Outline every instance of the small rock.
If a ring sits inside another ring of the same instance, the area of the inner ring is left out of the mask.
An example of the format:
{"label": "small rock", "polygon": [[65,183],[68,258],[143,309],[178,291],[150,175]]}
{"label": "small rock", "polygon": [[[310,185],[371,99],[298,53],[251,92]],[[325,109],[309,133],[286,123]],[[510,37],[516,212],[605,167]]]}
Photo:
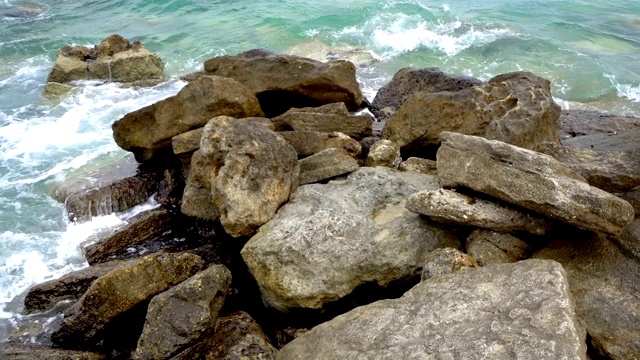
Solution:
{"label": "small rock", "polygon": [[516,237],[512,235],[493,231],[479,229],[472,232],[467,239],[466,246],[467,253],[475,258],[480,266],[484,266],[489,264],[508,263],[513,263],[527,258],[532,249],[529,245]]}
{"label": "small rock", "polygon": [[317,182],[352,172],[359,168],[358,162],[352,157],[345,154],[340,149],[330,148],[300,160],[299,159],[300,171],[299,184],[302,185]]}
{"label": "small rock", "polygon": [[101,360],[106,359],[106,356],[98,353],[86,352],[53,348],[45,345],[27,344],[3,344],[0,348],[0,358],[7,360]]}
{"label": "small rock", "polygon": [[437,173],[437,162],[433,160],[426,159],[414,157],[410,157],[405,161],[400,164],[399,170],[404,171],[408,171],[427,174],[436,175]]}
{"label": "small rock", "polygon": [[423,281],[437,275],[447,274],[464,269],[466,269],[478,267],[478,264],[472,256],[466,254],[459,250],[452,248],[439,248],[431,251],[427,256],[424,263],[421,279]]}
{"label": "small rock", "polygon": [[334,103],[315,108],[292,108],[285,113],[272,119],[272,121],[277,131],[287,131],[291,130],[298,131],[335,132],[340,132],[357,140],[372,135],[372,118],[368,115],[351,115],[344,103]]}
{"label": "small rock", "polygon": [[349,156],[356,158],[360,155],[362,147],[359,142],[348,136],[340,132],[335,132],[325,133],[313,131],[283,131],[278,133],[296,150],[299,158],[304,158],[324,150],[331,148],[339,149]]}
{"label": "small rock", "polygon": [[380,140],[372,145],[365,161],[365,166],[386,166],[392,168],[398,168],[402,160],[400,152],[400,147],[396,144],[388,140]]}

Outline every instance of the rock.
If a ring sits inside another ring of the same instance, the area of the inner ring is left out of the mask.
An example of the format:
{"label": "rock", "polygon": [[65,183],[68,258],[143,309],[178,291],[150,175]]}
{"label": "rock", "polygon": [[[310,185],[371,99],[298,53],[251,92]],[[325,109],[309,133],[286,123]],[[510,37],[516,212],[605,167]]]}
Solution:
{"label": "rock", "polygon": [[241,84],[231,79],[215,76],[201,76],[184,87],[178,94],[128,114],[113,123],[112,127],[115,141],[121,148],[133,152],[139,163],[148,160],[160,149],[171,146],[171,138],[185,132],[205,125],[212,117],[224,115],[240,118],[258,116],[263,116],[258,101],[251,91]]}
{"label": "rock", "polygon": [[625,130],[640,128],[640,118],[614,115],[604,113],[596,111],[584,110],[562,110],[559,120],[559,134],[561,139],[566,139],[578,136],[597,134],[610,134]]}
{"label": "rock", "polygon": [[372,145],[365,161],[365,166],[386,166],[392,168],[398,168],[402,160],[400,152],[400,147],[396,144],[388,140],[380,140]]}
{"label": "rock", "polygon": [[183,281],[202,269],[203,262],[198,256],[186,253],[178,256],[164,255],[150,255],[124,266],[119,267],[95,280],[76,305],[66,311],[63,323],[59,330],[52,334],[52,341],[57,345],[67,348],[91,348],[98,343],[106,328],[115,318],[156,295]]}
{"label": "rock", "polygon": [[636,359],[640,353],[640,300],[637,295],[640,291],[640,268],[637,258],[627,256],[603,234],[596,234],[589,232],[578,232],[568,228],[564,233],[559,233],[550,245],[534,254],[533,258],[548,259],[560,262],[566,270],[571,292],[575,303],[577,317],[583,322],[586,327],[591,345],[597,357],[612,359]]}
{"label": "rock", "polygon": [[300,131],[333,132],[341,132],[357,140],[372,135],[372,118],[368,115],[351,115],[348,111],[344,103],[334,103],[315,108],[292,108],[285,113],[272,119],[272,121],[277,131],[287,131],[291,130]]}
{"label": "rock", "polygon": [[42,312],[50,309],[60,302],[66,300],[78,300],[86,291],[94,280],[121,265],[122,261],[114,261],[92,266],[66,274],[59,278],[42,283],[30,288],[24,301],[24,313],[29,314],[35,312]]}
{"label": "rock", "polygon": [[43,9],[37,5],[33,5],[29,4],[13,6],[13,5],[6,6],[8,3],[3,3],[3,7],[0,10],[0,17],[9,18],[32,18],[40,15],[43,13]]}
{"label": "rock", "polygon": [[43,96],[51,100],[55,100],[60,101],[67,95],[73,92],[74,87],[70,85],[53,82],[50,82],[45,85],[43,92]]}
{"label": "rock", "polygon": [[279,115],[293,107],[301,107],[317,106],[337,102],[343,102],[351,110],[355,110],[361,107],[363,99],[355,74],[355,66],[350,62],[342,60],[332,61],[325,63],[315,60],[289,55],[279,55],[257,49],[241,53],[235,56],[222,56],[207,60],[204,64],[205,73],[212,75],[228,77],[239,81],[256,94],[265,113],[270,118]]}
{"label": "rock", "polygon": [[299,158],[304,158],[326,149],[333,148],[339,149],[346,154],[355,158],[361,153],[362,148],[359,142],[348,136],[340,132],[323,133],[314,131],[284,131],[279,133],[297,152]]}
{"label": "rock", "polygon": [[421,277],[423,281],[437,275],[447,274],[464,269],[477,268],[478,264],[472,256],[466,254],[459,250],[452,248],[439,248],[431,251],[427,256],[425,260]]}
{"label": "rock", "polygon": [[529,245],[516,237],[512,235],[488,230],[481,230],[480,229],[472,232],[467,239],[466,246],[467,253],[477,260],[479,266],[484,266],[489,264],[512,263],[528,258],[532,249]]}
{"label": "rock", "polygon": [[373,53],[365,48],[348,46],[330,46],[325,44],[315,36],[309,41],[297,45],[289,50],[289,54],[299,56],[305,57],[324,62],[335,60],[347,60],[351,62],[357,67],[364,67],[372,65],[379,61]]}
{"label": "rock", "polygon": [[373,283],[384,286],[394,281],[409,278],[417,274],[427,253],[437,247],[460,247],[459,240],[450,232],[411,213],[404,208],[404,200],[408,194],[425,189],[434,189],[439,187],[434,176],[394,171],[384,167],[358,169],[343,180],[335,180],[325,184],[303,185],[295,192],[289,202],[281,208],[273,219],[261,227],[242,249],[241,254],[260,287],[263,302],[281,312],[296,308],[319,309],[326,303],[340,299],[362,284]]}
{"label": "rock", "polygon": [[217,164],[211,162],[207,157],[203,156],[201,151],[197,150],[192,154],[190,169],[185,187],[181,204],[181,212],[188,216],[209,220],[217,220],[220,216],[220,211],[213,200],[212,193],[211,180],[217,168]]}
{"label": "rock", "polygon": [[143,212],[127,220],[125,224],[116,229],[110,234],[99,233],[94,236],[89,237],[86,241],[81,244],[81,249],[88,263],[92,265],[106,262],[126,252],[129,248],[153,241],[157,241],[165,239],[173,235],[173,221],[172,217],[168,211],[162,208],[155,209]]}
{"label": "rock", "polygon": [[383,300],[357,308],[320,325],[286,345],[278,354],[278,359],[350,359],[354,358],[399,359],[515,359],[584,359],[586,355],[585,339],[574,314],[574,307],[565,273],[560,264],[550,261],[528,260],[513,264],[502,264],[433,277],[420,283],[398,299]]}
{"label": "rock", "polygon": [[300,171],[299,184],[302,185],[317,182],[352,172],[359,168],[357,160],[338,149],[330,148],[300,160],[299,159]]}
{"label": "rock", "polygon": [[436,161],[432,160],[414,157],[411,157],[404,161],[399,165],[399,170],[404,171],[408,171],[426,174],[437,175],[437,170]]}
{"label": "rock", "polygon": [[235,359],[270,360],[275,359],[277,351],[271,344],[258,323],[246,313],[241,311],[219,319],[216,329],[215,335],[198,345],[184,352],[175,358],[175,360],[205,359],[210,360],[231,360]]}
{"label": "rock", "polygon": [[132,359],[168,359],[194,344],[204,337],[212,334],[220,311],[224,303],[225,297],[231,282],[231,274],[227,268],[222,265],[213,265],[166,291],[154,297],[149,304],[145,324]]}
{"label": "rock", "polygon": [[633,206],[635,213],[640,215],[640,186],[637,187],[627,192],[620,194],[618,194],[618,196],[628,202]]}
{"label": "rock", "polygon": [[451,190],[440,189],[417,192],[408,197],[406,207],[413,212],[428,216],[434,221],[467,226],[474,226],[501,232],[525,231],[537,235],[544,235],[551,225],[546,219],[500,204],[476,197],[468,196]]}
{"label": "rock", "polygon": [[583,228],[618,234],[635,218],[633,208],[625,201],[599,189],[588,185],[583,178],[563,164],[549,156],[504,143],[479,137],[450,133],[442,133],[443,142],[437,154],[438,168],[437,170],[441,185],[446,188],[467,187],[479,192],[487,194],[507,202],[536,212],[550,218]]}
{"label": "rock", "polygon": [[484,85],[482,81],[468,76],[456,75],[445,73],[434,67],[418,69],[408,67],[401,69],[396,73],[391,81],[379,89],[371,105],[371,110],[379,121],[386,121],[392,114],[396,112],[409,96],[418,92],[435,93],[444,91],[453,92],[459,91],[470,87]]}
{"label": "rock", "polygon": [[389,118],[382,133],[382,138],[390,140],[400,145],[403,152],[427,153],[440,143],[439,133],[446,131],[480,136],[540,152],[554,153],[558,145],[558,120],[560,109],[551,96],[549,81],[527,72],[515,72],[494,77],[485,85],[477,86],[454,92],[443,92],[435,93],[419,92],[410,96],[393,116]]}
{"label": "rock", "polygon": [[626,254],[639,260],[640,260],[640,217],[638,217],[628,226],[625,229],[622,234],[616,237],[612,237],[612,241],[617,244],[622,251]]}
{"label": "rock", "polygon": [[58,349],[43,345],[29,344],[3,344],[0,348],[0,358],[7,360],[102,360],[107,358],[104,355],[96,353],[70,350]]}

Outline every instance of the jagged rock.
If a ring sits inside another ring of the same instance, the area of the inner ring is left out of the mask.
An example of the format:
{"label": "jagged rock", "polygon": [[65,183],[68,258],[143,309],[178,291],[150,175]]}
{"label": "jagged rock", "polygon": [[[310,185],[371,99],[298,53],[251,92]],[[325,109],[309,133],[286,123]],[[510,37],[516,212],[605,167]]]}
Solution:
{"label": "jagged rock", "polygon": [[352,63],[343,60],[323,62],[291,55],[277,55],[264,50],[255,49],[233,56],[222,56],[207,60],[204,64],[205,73],[232,78],[242,83],[256,94],[265,113],[269,118],[279,115],[293,107],[300,107],[318,106],[330,103],[341,102],[345,103],[350,110],[356,110],[361,106],[363,99],[355,74],[355,67]]}
{"label": "jagged rock", "polygon": [[628,202],[633,206],[635,213],[640,215],[640,186],[637,187],[631,190],[621,194],[617,194],[618,196]]}
{"label": "jagged rock", "polygon": [[103,354],[53,348],[45,345],[27,344],[3,344],[0,348],[0,358],[7,360],[102,360],[107,358]]}
{"label": "jagged rock", "polygon": [[222,265],[213,265],[166,291],[154,297],[151,301],[148,308],[144,327],[132,359],[138,360],[147,359],[166,359],[170,358],[196,343],[202,338],[212,334],[220,311],[224,303],[225,297],[231,282],[231,274],[227,268]]}
{"label": "jagged rock", "polygon": [[551,261],[528,260],[512,264],[502,264],[437,276],[421,282],[398,299],[383,300],[357,308],[320,325],[284,346],[278,354],[278,359],[425,359],[429,358],[446,359],[584,359],[586,355],[585,337],[575,317],[575,311],[565,273],[560,264]]}
{"label": "jagged rock", "polygon": [[418,192],[408,197],[406,206],[410,211],[428,216],[435,221],[453,224],[479,227],[500,232],[524,231],[538,235],[544,235],[551,226],[550,222],[545,219],[532,214],[525,213],[514,208],[476,197],[465,195],[451,190],[439,189]]}
{"label": "jagged rock", "polygon": [[408,171],[421,173],[435,175],[437,174],[437,165],[436,161],[432,160],[414,157],[410,157],[399,165],[399,170],[404,171]]}
{"label": "jagged rock", "polygon": [[165,239],[173,235],[173,220],[171,215],[166,209],[160,208],[155,209],[143,212],[127,220],[126,223],[116,229],[110,234],[97,233],[96,235],[89,237],[86,241],[81,244],[81,249],[88,263],[92,265],[106,262],[127,251],[129,248],[149,242]]}
{"label": "jagged rock", "polygon": [[178,94],[128,114],[113,123],[112,128],[115,141],[123,149],[133,152],[137,161],[142,162],[148,160],[160,149],[171,146],[171,138],[177,135],[204,125],[213,117],[223,115],[240,118],[256,116],[260,117],[264,115],[261,110],[258,101],[252,92],[243,85],[232,79],[215,76],[201,76],[184,87]]}
{"label": "jagged rock", "polygon": [[91,348],[98,343],[106,328],[115,318],[156,295],[183,281],[202,269],[203,261],[196,255],[186,253],[177,256],[169,255],[150,255],[138,260],[119,267],[95,280],[76,305],[66,311],[63,323],[59,330],[52,334],[52,340],[55,344],[67,348]]}
{"label": "jagged rock", "polygon": [[556,240],[532,256],[536,258],[549,259],[560,262],[566,271],[576,308],[576,314],[586,327],[591,345],[594,349],[594,355],[609,359],[635,359],[640,353],[640,300],[637,296],[640,292],[640,268],[637,257],[628,256],[624,253],[604,235],[590,232],[578,232],[573,229],[568,230],[555,236]]}
{"label": "jagged rock", "polygon": [[351,115],[344,103],[334,103],[314,108],[293,108],[281,115],[273,118],[272,121],[277,131],[306,131],[329,132],[340,132],[357,140],[361,140],[365,137],[372,135],[372,120],[370,116],[365,114],[361,115]]}
{"label": "jagged rock", "polygon": [[437,173],[443,187],[466,187],[566,223],[587,229],[597,230],[618,235],[634,218],[634,211],[630,204],[619,198],[587,184],[582,177],[552,157],[497,141],[489,140],[480,137],[451,133],[442,133],[442,144],[437,153],[438,168]]}
{"label": "jagged rock", "polygon": [[401,69],[396,73],[391,81],[379,89],[371,105],[371,110],[379,121],[386,121],[392,114],[396,112],[409,96],[417,92],[435,93],[444,91],[455,92],[474,86],[484,85],[482,81],[468,76],[456,75],[445,73],[436,67],[417,69],[408,67]]}
{"label": "jagged rock", "polygon": [[220,218],[220,211],[217,206],[213,201],[211,181],[217,168],[217,164],[211,162],[207,157],[203,156],[201,151],[198,150],[193,153],[190,164],[190,168],[183,195],[181,206],[181,211],[183,214],[201,219],[216,220]]}
{"label": "jagged rock", "polygon": [[365,166],[386,166],[392,168],[398,168],[402,160],[400,152],[400,147],[396,144],[388,140],[380,140],[373,144],[370,148],[365,162]]}
{"label": "jagged rock", "polygon": [[619,131],[635,129],[640,127],[640,118],[634,117],[612,115],[596,111],[584,110],[562,110],[559,120],[559,134],[561,139],[566,139],[579,136],[598,134],[608,134],[615,133]]}
{"label": "jagged rock", "polygon": [[300,160],[299,159],[300,171],[299,184],[302,185],[316,182],[352,172],[359,168],[357,160],[338,149],[334,148],[330,148]]}
{"label": "jagged rock", "polygon": [[338,148],[346,154],[356,158],[360,155],[362,147],[359,142],[348,136],[340,132],[335,132],[325,133],[313,131],[284,131],[279,133],[297,152],[299,158],[304,158],[329,148]]}
{"label": "jagged rock", "polygon": [[385,286],[394,281],[417,275],[427,253],[436,247],[460,247],[459,240],[451,232],[404,209],[404,200],[408,194],[425,189],[434,189],[439,187],[434,176],[396,171],[383,167],[357,169],[344,180],[335,180],[325,184],[312,184],[299,187],[287,204],[246,243],[241,254],[260,287],[263,301],[271,307],[283,311],[295,308],[320,308],[326,303],[337,300],[352,292],[358,286],[369,282]]}
{"label": "jagged rock", "polygon": [[529,245],[516,237],[512,235],[488,230],[483,230],[479,229],[472,232],[467,239],[466,244],[467,253],[475,258],[480,266],[484,266],[489,264],[508,263],[516,262],[528,258],[532,249]]}
{"label": "jagged rock", "polygon": [[388,120],[381,136],[400,145],[403,152],[429,152],[440,143],[439,133],[446,131],[482,136],[488,139],[498,140],[521,147],[541,152],[554,153],[558,145],[558,119],[561,108],[554,102],[550,92],[550,82],[533,74],[525,72],[515,72],[494,77],[485,85],[472,87],[456,92],[445,92],[435,93],[419,92],[410,96],[398,110]]}
{"label": "jagged rock", "polygon": [[94,280],[121,265],[123,261],[113,261],[92,266],[66,274],[59,278],[51,280],[37,285],[29,289],[24,301],[24,313],[29,314],[35,312],[42,312],[50,309],[58,303],[65,300],[78,300],[86,291]]}
{"label": "jagged rock", "polygon": [[468,255],[457,249],[451,248],[439,248],[431,251],[427,256],[425,260],[421,277],[421,280],[426,280],[436,275],[448,274],[456,271],[478,267],[478,264],[472,256]]}

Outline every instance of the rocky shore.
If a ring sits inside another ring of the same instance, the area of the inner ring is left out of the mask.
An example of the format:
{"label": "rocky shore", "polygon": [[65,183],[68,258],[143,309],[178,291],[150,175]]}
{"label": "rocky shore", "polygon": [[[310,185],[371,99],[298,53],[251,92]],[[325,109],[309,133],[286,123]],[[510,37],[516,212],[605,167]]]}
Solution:
{"label": "rocky shore", "polygon": [[[114,141],[133,155],[118,164],[63,182],[52,195],[65,204],[70,221],[85,222],[95,216],[128,209],[153,197],[160,206],[131,218],[126,225],[87,240],[81,248],[91,266],[32,288],[26,296],[24,312],[34,314],[65,309],[50,333],[38,334],[40,345],[25,344],[21,329],[0,350],[0,357],[10,359],[521,359],[640,359],[640,219],[635,217],[640,208],[640,120],[583,111],[561,111],[551,96],[549,81],[529,72],[504,73],[487,81],[445,73],[436,68],[401,69],[370,104],[362,96],[351,61],[340,60],[320,61],[261,50],[206,60],[203,72],[186,76],[188,83],[178,94],[124,116],[112,124]],[[111,64],[145,54],[144,67],[158,65],[140,44],[113,36],[94,49],[61,49],[60,63],[85,62],[72,67],[79,77],[98,73],[101,54],[87,64],[85,57],[106,52]],[[122,82],[163,79],[157,71],[135,70],[142,78],[122,80],[112,68],[108,80]],[[57,63],[49,80],[66,79]],[[121,51],[138,55],[113,55]]]}

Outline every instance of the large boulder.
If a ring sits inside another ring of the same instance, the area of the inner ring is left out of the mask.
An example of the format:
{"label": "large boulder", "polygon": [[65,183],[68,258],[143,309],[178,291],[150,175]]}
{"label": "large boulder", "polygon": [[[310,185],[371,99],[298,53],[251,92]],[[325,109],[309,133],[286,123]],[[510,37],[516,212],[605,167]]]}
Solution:
{"label": "large boulder", "polygon": [[618,234],[634,219],[634,210],[629,203],[609,193],[591,186],[579,175],[565,165],[549,156],[498,141],[485,139],[480,137],[453,133],[442,133],[442,144],[437,153],[438,166],[437,171],[442,186],[447,188],[466,187],[563,222],[582,228],[602,231],[613,234]]}
{"label": "large boulder", "polygon": [[361,106],[363,99],[355,74],[355,67],[351,62],[342,60],[331,61],[324,63],[316,60],[290,55],[279,55],[263,50],[252,50],[233,56],[221,56],[204,61],[205,74],[228,77],[239,81],[256,94],[265,113],[269,117],[280,115],[290,108],[295,107],[308,107],[337,102],[344,102],[350,110],[356,110]]}
{"label": "large boulder", "polygon": [[398,299],[384,300],[360,307],[320,325],[289,343],[280,350],[278,359],[453,359],[586,359],[585,337],[575,316],[575,310],[565,273],[561,265],[552,261],[528,260],[513,264],[503,264],[435,276],[418,284]]}
{"label": "large boulder", "polygon": [[365,166],[386,166],[392,168],[398,168],[402,160],[400,149],[398,145],[388,140],[383,139],[374,143],[370,148],[365,161]]}
{"label": "large boulder", "polygon": [[240,118],[264,115],[256,98],[252,92],[243,85],[232,79],[215,76],[202,76],[188,84],[175,95],[151,105],[130,113],[113,123],[112,128],[115,141],[121,148],[133,152],[139,163],[148,160],[161,148],[171,147],[171,138],[182,133],[205,125],[212,117],[224,115]]}
{"label": "large boulder", "polygon": [[387,122],[381,136],[400,145],[403,152],[427,153],[440,143],[439,133],[447,131],[480,136],[490,139],[498,140],[521,147],[541,152],[554,153],[558,145],[558,120],[561,108],[554,102],[550,92],[550,82],[533,74],[525,72],[517,72],[495,76],[486,85],[476,86],[455,92],[443,92],[435,93],[419,92],[410,96],[398,110]]}
{"label": "large boulder", "polygon": [[425,257],[430,250],[440,247],[460,248],[460,242],[451,232],[404,209],[404,200],[411,193],[425,189],[433,189],[439,187],[434,176],[395,171],[385,167],[371,168],[361,168],[349,175],[347,179],[331,181],[327,184],[313,184],[300,186],[289,202],[281,208],[273,219],[261,227],[242,249],[241,254],[260,287],[263,301],[269,306],[282,311],[298,308],[321,309],[324,304],[337,300],[349,294],[359,285],[374,283],[385,286],[394,281],[408,278],[417,275]]}
{"label": "large boulder", "polygon": [[344,103],[334,103],[314,108],[292,108],[285,113],[272,119],[272,121],[277,131],[287,131],[291,130],[300,131],[333,132],[340,132],[357,140],[359,140],[372,135],[372,118],[368,115],[351,115]]}
{"label": "large boulder", "polygon": [[379,89],[370,107],[373,113],[379,121],[386,121],[391,115],[397,111],[410,95],[418,92],[435,93],[444,91],[453,92],[459,91],[473,86],[484,85],[482,81],[468,76],[448,74],[435,67],[416,69],[408,67],[399,70],[394,76],[391,81]]}

